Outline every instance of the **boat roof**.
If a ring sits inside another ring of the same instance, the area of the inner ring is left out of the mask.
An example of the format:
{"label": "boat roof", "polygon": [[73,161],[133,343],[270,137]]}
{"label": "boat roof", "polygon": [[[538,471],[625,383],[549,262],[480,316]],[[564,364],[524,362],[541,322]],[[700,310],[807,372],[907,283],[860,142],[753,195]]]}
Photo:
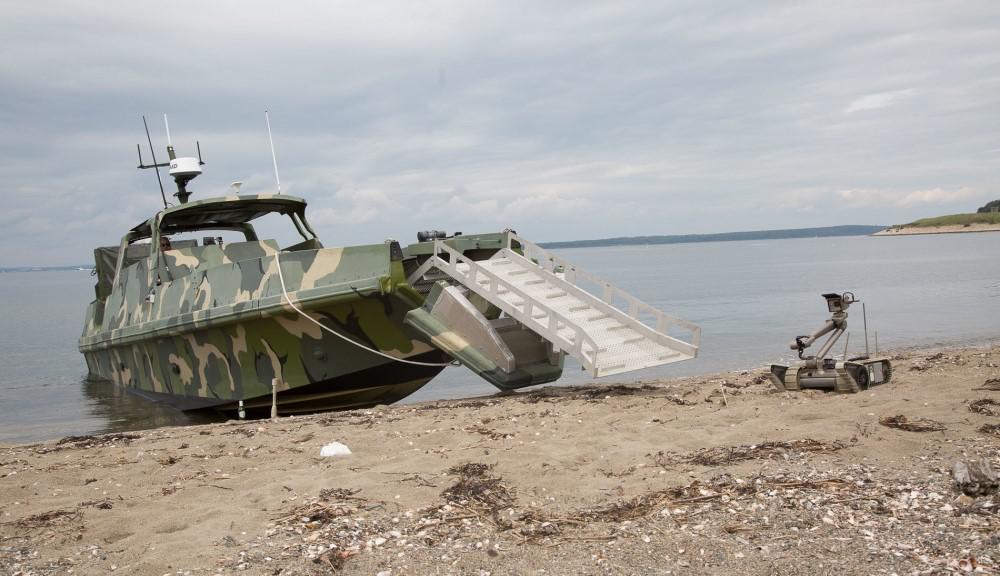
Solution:
{"label": "boat roof", "polygon": [[152,227],[158,222],[161,232],[168,233],[190,230],[235,227],[272,212],[284,214],[303,213],[307,204],[304,199],[288,195],[266,194],[256,195],[235,195],[203,199],[167,208],[133,228],[132,232],[142,237],[152,236]]}

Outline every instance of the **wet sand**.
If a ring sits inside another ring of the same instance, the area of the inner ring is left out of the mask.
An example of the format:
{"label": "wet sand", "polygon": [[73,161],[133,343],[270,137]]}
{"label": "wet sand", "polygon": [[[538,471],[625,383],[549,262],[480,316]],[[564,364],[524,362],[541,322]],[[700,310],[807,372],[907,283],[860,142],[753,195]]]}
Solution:
{"label": "wet sand", "polygon": [[[901,574],[975,570],[993,572],[1000,559],[1000,519],[993,495],[967,496],[958,492],[950,473],[954,461],[983,457],[1000,469],[1000,393],[987,382],[1000,377],[1000,346],[897,353],[892,383],[856,395],[776,392],[760,373],[734,372],[705,377],[568,388],[546,388],[500,397],[438,402],[266,421],[221,423],[0,447],[0,574],[330,574],[701,574],[705,573],[798,574]],[[335,440],[351,448],[351,456],[320,458],[320,448]],[[889,427],[899,416],[933,430],[922,432]]]}

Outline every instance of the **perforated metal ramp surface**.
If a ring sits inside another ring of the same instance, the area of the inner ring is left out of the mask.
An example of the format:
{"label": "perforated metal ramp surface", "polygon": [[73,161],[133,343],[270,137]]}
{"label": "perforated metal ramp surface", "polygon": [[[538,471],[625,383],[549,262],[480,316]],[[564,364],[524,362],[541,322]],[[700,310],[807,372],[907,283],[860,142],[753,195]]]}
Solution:
{"label": "perforated metal ramp surface", "polygon": [[[553,343],[556,349],[574,356],[595,378],[690,359],[696,356],[700,337],[700,328],[688,322],[669,316],[606,282],[554,256],[511,232],[507,245],[488,260],[473,261],[440,241],[435,241],[434,255],[411,278],[411,283],[433,268],[437,268]],[[670,327],[678,327],[690,333],[691,343],[666,334]],[[582,279],[601,288],[602,296],[598,297],[575,284]],[[526,257],[511,249],[513,241],[520,247]],[[627,311],[617,308],[609,302],[623,302]],[[640,316],[652,319],[653,327],[641,321]]]}

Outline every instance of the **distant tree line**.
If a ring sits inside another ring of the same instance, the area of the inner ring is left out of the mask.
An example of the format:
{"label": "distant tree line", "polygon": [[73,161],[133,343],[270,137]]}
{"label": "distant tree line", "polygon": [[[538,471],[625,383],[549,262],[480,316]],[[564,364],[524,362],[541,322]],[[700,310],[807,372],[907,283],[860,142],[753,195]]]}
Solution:
{"label": "distant tree line", "polygon": [[977,213],[984,213],[995,212],[1000,211],[1000,199],[989,202],[982,207],[977,210]]}
{"label": "distant tree line", "polygon": [[883,230],[885,226],[851,225],[811,228],[735,232],[725,233],[651,236],[623,237],[588,240],[547,242],[539,244],[545,248],[568,248],[631,245],[665,244],[729,241],[804,238],[842,236],[867,235]]}

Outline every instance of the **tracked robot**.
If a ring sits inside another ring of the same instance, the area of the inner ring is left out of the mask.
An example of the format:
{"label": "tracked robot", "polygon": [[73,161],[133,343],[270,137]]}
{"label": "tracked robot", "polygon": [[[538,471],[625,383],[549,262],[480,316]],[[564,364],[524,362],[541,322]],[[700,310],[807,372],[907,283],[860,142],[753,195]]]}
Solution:
{"label": "tracked robot", "polygon": [[[866,355],[845,359],[839,360],[827,357],[834,345],[847,328],[847,310],[852,303],[858,302],[850,291],[842,294],[823,294],[831,315],[820,328],[810,335],[796,337],[790,344],[790,348],[797,351],[801,361],[793,366],[772,364],[770,377],[774,385],[780,390],[821,389],[845,393],[855,393],[873,386],[889,382],[891,375],[891,366],[888,358],[870,357]],[[830,336],[814,356],[803,356],[804,351],[828,333]]]}

